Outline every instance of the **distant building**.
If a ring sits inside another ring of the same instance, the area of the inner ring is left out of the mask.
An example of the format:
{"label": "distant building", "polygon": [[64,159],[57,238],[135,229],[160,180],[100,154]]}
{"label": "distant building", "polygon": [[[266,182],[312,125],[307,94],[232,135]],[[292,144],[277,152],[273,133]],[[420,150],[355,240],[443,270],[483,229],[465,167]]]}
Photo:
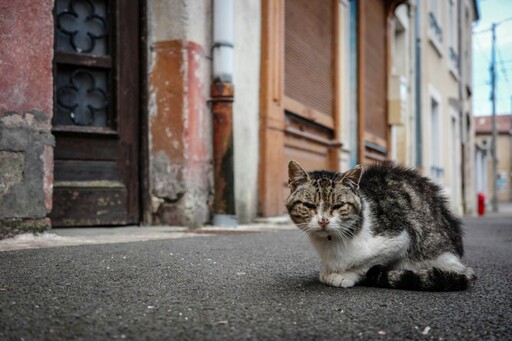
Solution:
{"label": "distant building", "polygon": [[180,225],[193,227],[211,223],[213,214],[234,213],[241,224],[259,217],[282,215],[287,191],[287,161],[294,158],[309,170],[321,168],[344,171],[358,163],[394,160],[419,169],[443,186],[457,212],[471,214],[475,212],[474,149],[471,104],[471,23],[479,18],[476,3],[471,0],[430,1],[398,0],[243,0],[183,0],[125,1],[47,0],[27,2],[0,0],[0,73],[0,237],[26,230],[44,230],[52,226]]}
{"label": "distant building", "polygon": [[[512,115],[496,115],[497,139],[497,181],[497,196],[499,201],[512,201],[512,187],[511,183],[512,179]],[[491,148],[492,144],[492,116],[480,116],[474,118],[476,137],[476,142],[480,149],[487,151],[486,157],[481,160],[482,165],[477,168],[477,178],[482,185],[478,190],[485,193],[488,203],[493,196],[493,177],[492,152]]]}
{"label": "distant building", "polygon": [[403,4],[396,9],[393,23],[391,71],[389,82],[388,118],[390,126],[391,158],[420,169],[443,187],[455,210],[460,214],[474,214],[476,201],[474,178],[474,129],[472,125],[472,56],[472,23],[478,19],[478,10],[474,0],[453,0],[447,1],[433,0],[431,1],[409,1],[407,5]]}

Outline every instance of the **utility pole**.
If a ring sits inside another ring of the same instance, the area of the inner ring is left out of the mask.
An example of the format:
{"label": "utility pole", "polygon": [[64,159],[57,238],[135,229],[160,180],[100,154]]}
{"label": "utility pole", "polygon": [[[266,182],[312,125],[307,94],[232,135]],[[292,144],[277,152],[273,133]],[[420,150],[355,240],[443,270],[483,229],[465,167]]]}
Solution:
{"label": "utility pole", "polygon": [[510,141],[510,145],[509,149],[510,153],[509,158],[510,156],[509,166],[510,164],[507,174],[509,186],[509,198],[512,199],[512,94],[510,97],[510,110],[509,119],[510,123],[509,130]]}
{"label": "utility pole", "polygon": [[493,191],[492,198],[492,206],[493,212],[498,212],[497,185],[497,137],[496,114],[496,23],[493,23],[491,27],[492,33],[492,39],[491,62],[490,70],[491,72],[491,90],[492,112],[492,142],[491,146],[492,158],[492,170],[493,174],[492,179],[493,182],[492,187]]}

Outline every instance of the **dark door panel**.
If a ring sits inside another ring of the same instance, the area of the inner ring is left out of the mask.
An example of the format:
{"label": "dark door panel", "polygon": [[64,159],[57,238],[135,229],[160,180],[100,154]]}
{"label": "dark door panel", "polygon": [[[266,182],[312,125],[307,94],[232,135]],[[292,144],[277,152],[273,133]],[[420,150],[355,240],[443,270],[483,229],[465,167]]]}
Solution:
{"label": "dark door panel", "polygon": [[51,218],[54,226],[78,226],[119,225],[139,223],[138,169],[139,76],[138,67],[139,31],[138,1],[104,0],[55,0],[54,111],[52,132],[56,135],[54,185],[54,203]]}

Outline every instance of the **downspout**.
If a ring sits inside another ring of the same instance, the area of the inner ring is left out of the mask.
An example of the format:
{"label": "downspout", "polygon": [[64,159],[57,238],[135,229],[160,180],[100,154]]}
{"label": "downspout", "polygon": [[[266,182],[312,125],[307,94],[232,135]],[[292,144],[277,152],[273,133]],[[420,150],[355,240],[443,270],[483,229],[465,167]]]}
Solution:
{"label": "downspout", "polygon": [[233,75],[233,50],[234,0],[213,0],[213,80],[211,88],[211,97],[213,120],[213,149],[215,190],[213,210],[213,225],[227,227],[236,227],[238,223],[235,210],[234,167],[233,122],[233,102],[234,98]]}
{"label": "downspout", "polygon": [[422,139],[422,110],[421,105],[422,101],[421,90],[421,46],[421,24],[420,20],[421,13],[420,8],[421,0],[416,3],[415,12],[415,67],[416,71],[415,80],[415,87],[416,117],[415,123],[416,143],[416,163],[416,168],[421,169],[423,161],[422,156],[422,150],[423,146]]}
{"label": "downspout", "polygon": [[465,107],[463,97],[463,90],[466,79],[465,69],[462,64],[463,49],[462,38],[463,40],[462,31],[462,5],[461,1],[457,1],[457,14],[458,56],[457,64],[459,69],[459,82],[458,86],[459,108],[459,122],[461,133],[461,170],[461,179],[459,185],[461,186],[461,190],[460,194],[462,203],[462,210],[463,214],[468,214],[468,205],[466,195],[466,160],[467,156],[466,149],[470,139],[467,135],[467,122],[465,112]]}
{"label": "downspout", "polygon": [[416,37],[414,28],[416,20],[415,17],[417,4],[413,2],[407,3],[408,9],[408,30],[407,34],[408,44],[408,53],[410,54],[410,58],[408,61],[408,68],[409,68],[407,77],[408,93],[408,106],[407,129],[407,142],[408,146],[407,153],[407,164],[411,165],[415,164],[415,147],[416,143],[413,143],[415,126],[416,119],[415,114],[416,99],[417,95],[415,92],[414,79],[416,71],[415,66],[416,49],[415,40]]}

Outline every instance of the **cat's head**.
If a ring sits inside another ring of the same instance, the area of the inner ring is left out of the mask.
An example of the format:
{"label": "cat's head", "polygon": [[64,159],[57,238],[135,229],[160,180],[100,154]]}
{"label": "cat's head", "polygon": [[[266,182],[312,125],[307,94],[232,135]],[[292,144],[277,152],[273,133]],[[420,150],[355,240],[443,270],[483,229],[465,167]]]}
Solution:
{"label": "cat's head", "polygon": [[362,202],[359,193],[359,184],[363,168],[359,165],[344,173],[339,173],[327,171],[315,171],[307,173],[296,161],[290,161],[288,167],[290,194],[287,199],[286,206],[293,222],[302,230],[313,236],[346,239],[350,238],[361,222],[362,216]]}

